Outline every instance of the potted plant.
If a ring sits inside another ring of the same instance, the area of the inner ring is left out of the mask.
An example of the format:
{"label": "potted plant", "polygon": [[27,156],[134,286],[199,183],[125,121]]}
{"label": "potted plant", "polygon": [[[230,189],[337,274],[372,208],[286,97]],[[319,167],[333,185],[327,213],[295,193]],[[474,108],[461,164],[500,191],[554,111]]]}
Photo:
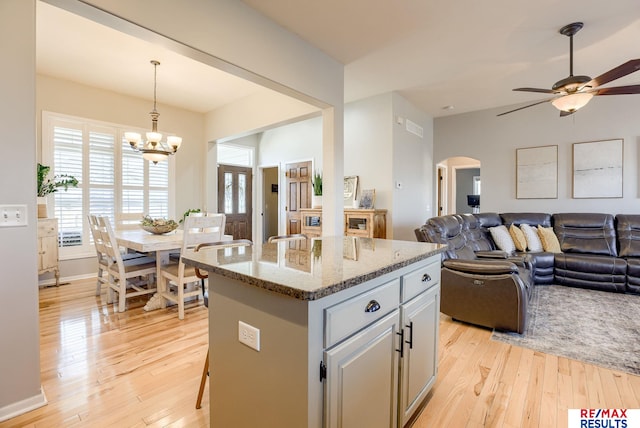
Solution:
{"label": "potted plant", "polygon": [[47,218],[47,204],[46,196],[56,192],[62,187],[65,191],[70,187],[78,187],[78,180],[74,177],[70,175],[64,174],[54,176],[52,179],[47,178],[51,167],[37,163],[37,186],[38,208],[38,218]]}
{"label": "potted plant", "polygon": [[197,209],[190,209],[186,210],[183,214],[182,219],[179,220],[179,223],[182,224],[187,216],[188,216],[193,213],[200,213],[202,212],[200,208],[195,208]]}
{"label": "potted plant", "polygon": [[316,171],[313,175],[312,180],[313,191],[312,204],[312,208],[320,208],[322,205],[322,174]]}

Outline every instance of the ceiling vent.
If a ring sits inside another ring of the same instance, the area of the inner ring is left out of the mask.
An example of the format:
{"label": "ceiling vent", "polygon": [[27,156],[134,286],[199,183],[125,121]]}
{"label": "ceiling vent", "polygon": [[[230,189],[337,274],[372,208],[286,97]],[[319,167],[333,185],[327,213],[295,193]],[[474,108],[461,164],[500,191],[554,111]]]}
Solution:
{"label": "ceiling vent", "polygon": [[406,130],[411,133],[421,138],[423,138],[424,132],[423,127],[422,127],[408,119],[405,120],[406,126]]}

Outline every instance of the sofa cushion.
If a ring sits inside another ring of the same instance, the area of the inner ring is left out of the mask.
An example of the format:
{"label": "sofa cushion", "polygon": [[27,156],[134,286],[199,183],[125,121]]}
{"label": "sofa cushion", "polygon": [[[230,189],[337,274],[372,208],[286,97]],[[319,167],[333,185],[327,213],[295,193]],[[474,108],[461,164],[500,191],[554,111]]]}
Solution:
{"label": "sofa cushion", "polygon": [[555,282],[560,285],[564,285],[585,288],[596,289],[606,291],[624,292],[626,288],[627,263],[624,259],[615,257],[581,254],[569,253],[555,254]]}
{"label": "sofa cushion", "polygon": [[626,291],[633,293],[640,294],[640,259],[627,259],[627,278]]}
{"label": "sofa cushion", "polygon": [[616,228],[618,236],[619,248],[619,257],[640,257],[640,215],[634,215],[620,214],[616,216]]}
{"label": "sofa cushion", "polygon": [[538,226],[537,230],[544,252],[558,253],[562,252],[560,246],[559,242],[552,228],[550,227],[546,227]]}
{"label": "sofa cushion", "polygon": [[489,237],[487,231],[482,228],[477,218],[472,214],[465,213],[467,214],[460,214],[459,217],[462,224],[462,233],[465,234],[468,244],[475,251],[490,251],[496,249]]}
{"label": "sofa cushion", "polygon": [[547,213],[501,213],[500,216],[504,225],[508,226],[512,224],[516,224],[518,226],[525,224],[531,225],[533,226],[542,225],[545,227],[551,227],[551,215]]}
{"label": "sofa cushion", "polygon": [[515,225],[513,223],[509,228],[509,232],[512,239],[514,243],[515,247],[518,251],[523,251],[523,252],[527,250],[527,241],[524,234],[522,230]]}
{"label": "sofa cushion", "polygon": [[448,246],[444,254],[445,259],[459,258],[466,259],[471,259],[475,258],[474,250],[468,244],[466,236],[462,232],[461,216],[453,215],[444,216],[434,217],[428,220],[427,224],[422,227],[422,234],[426,237],[428,242],[444,244]]}
{"label": "sofa cushion", "polygon": [[497,247],[508,254],[512,254],[515,250],[515,245],[507,229],[504,225],[489,228],[490,233]]}
{"label": "sofa cushion", "polygon": [[562,252],[567,253],[576,253],[617,256],[616,237],[616,232],[614,224],[614,217],[610,214],[588,213],[562,213],[553,215],[553,223],[554,231],[559,241]]}
{"label": "sofa cushion", "polygon": [[525,237],[528,250],[531,252],[539,252],[543,251],[543,247],[541,241],[538,236],[537,229],[532,226],[528,224],[521,224],[520,227]]}

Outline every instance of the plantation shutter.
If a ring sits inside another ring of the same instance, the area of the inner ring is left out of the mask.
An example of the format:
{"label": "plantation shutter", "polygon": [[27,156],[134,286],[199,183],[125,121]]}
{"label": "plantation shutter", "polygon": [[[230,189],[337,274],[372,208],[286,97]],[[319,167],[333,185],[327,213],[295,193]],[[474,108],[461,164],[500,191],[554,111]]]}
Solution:
{"label": "plantation shutter", "polygon": [[54,207],[53,212],[59,223],[59,242],[61,258],[85,257],[96,254],[89,230],[85,226],[87,214],[107,215],[115,226],[115,213],[139,213],[166,218],[170,218],[170,161],[160,162],[155,165],[143,159],[140,153],[133,150],[123,138],[126,126],[110,125],[86,119],[43,112],[43,164],[51,166],[50,179],[57,175],[71,175],[78,179],[79,185],[66,191],[60,189],[53,194]]}

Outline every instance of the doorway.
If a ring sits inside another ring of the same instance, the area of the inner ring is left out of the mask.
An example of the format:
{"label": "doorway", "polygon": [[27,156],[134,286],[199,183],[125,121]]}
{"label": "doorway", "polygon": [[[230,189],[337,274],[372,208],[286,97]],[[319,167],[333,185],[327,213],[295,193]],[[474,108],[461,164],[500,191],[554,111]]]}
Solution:
{"label": "doorway", "polygon": [[279,182],[278,184],[279,171],[279,167],[265,167],[261,168],[262,174],[262,232],[262,239],[265,243],[270,236],[274,236],[278,235],[279,215]]}
{"label": "doorway", "polygon": [[233,239],[252,239],[252,168],[248,167],[238,166],[223,164],[218,164],[218,211],[226,215],[225,234],[233,236]]}
{"label": "doorway", "polygon": [[296,234],[301,233],[301,217],[300,208],[311,208],[311,199],[312,197],[310,172],[312,167],[311,161],[291,163],[285,164],[286,176],[286,196],[287,200],[285,209],[286,213],[286,234]]}
{"label": "doorway", "polygon": [[438,215],[444,215],[460,213],[472,213],[474,209],[468,204],[467,195],[480,195],[481,162],[477,159],[459,156],[445,159],[437,163],[437,174],[438,186],[436,196]]}

